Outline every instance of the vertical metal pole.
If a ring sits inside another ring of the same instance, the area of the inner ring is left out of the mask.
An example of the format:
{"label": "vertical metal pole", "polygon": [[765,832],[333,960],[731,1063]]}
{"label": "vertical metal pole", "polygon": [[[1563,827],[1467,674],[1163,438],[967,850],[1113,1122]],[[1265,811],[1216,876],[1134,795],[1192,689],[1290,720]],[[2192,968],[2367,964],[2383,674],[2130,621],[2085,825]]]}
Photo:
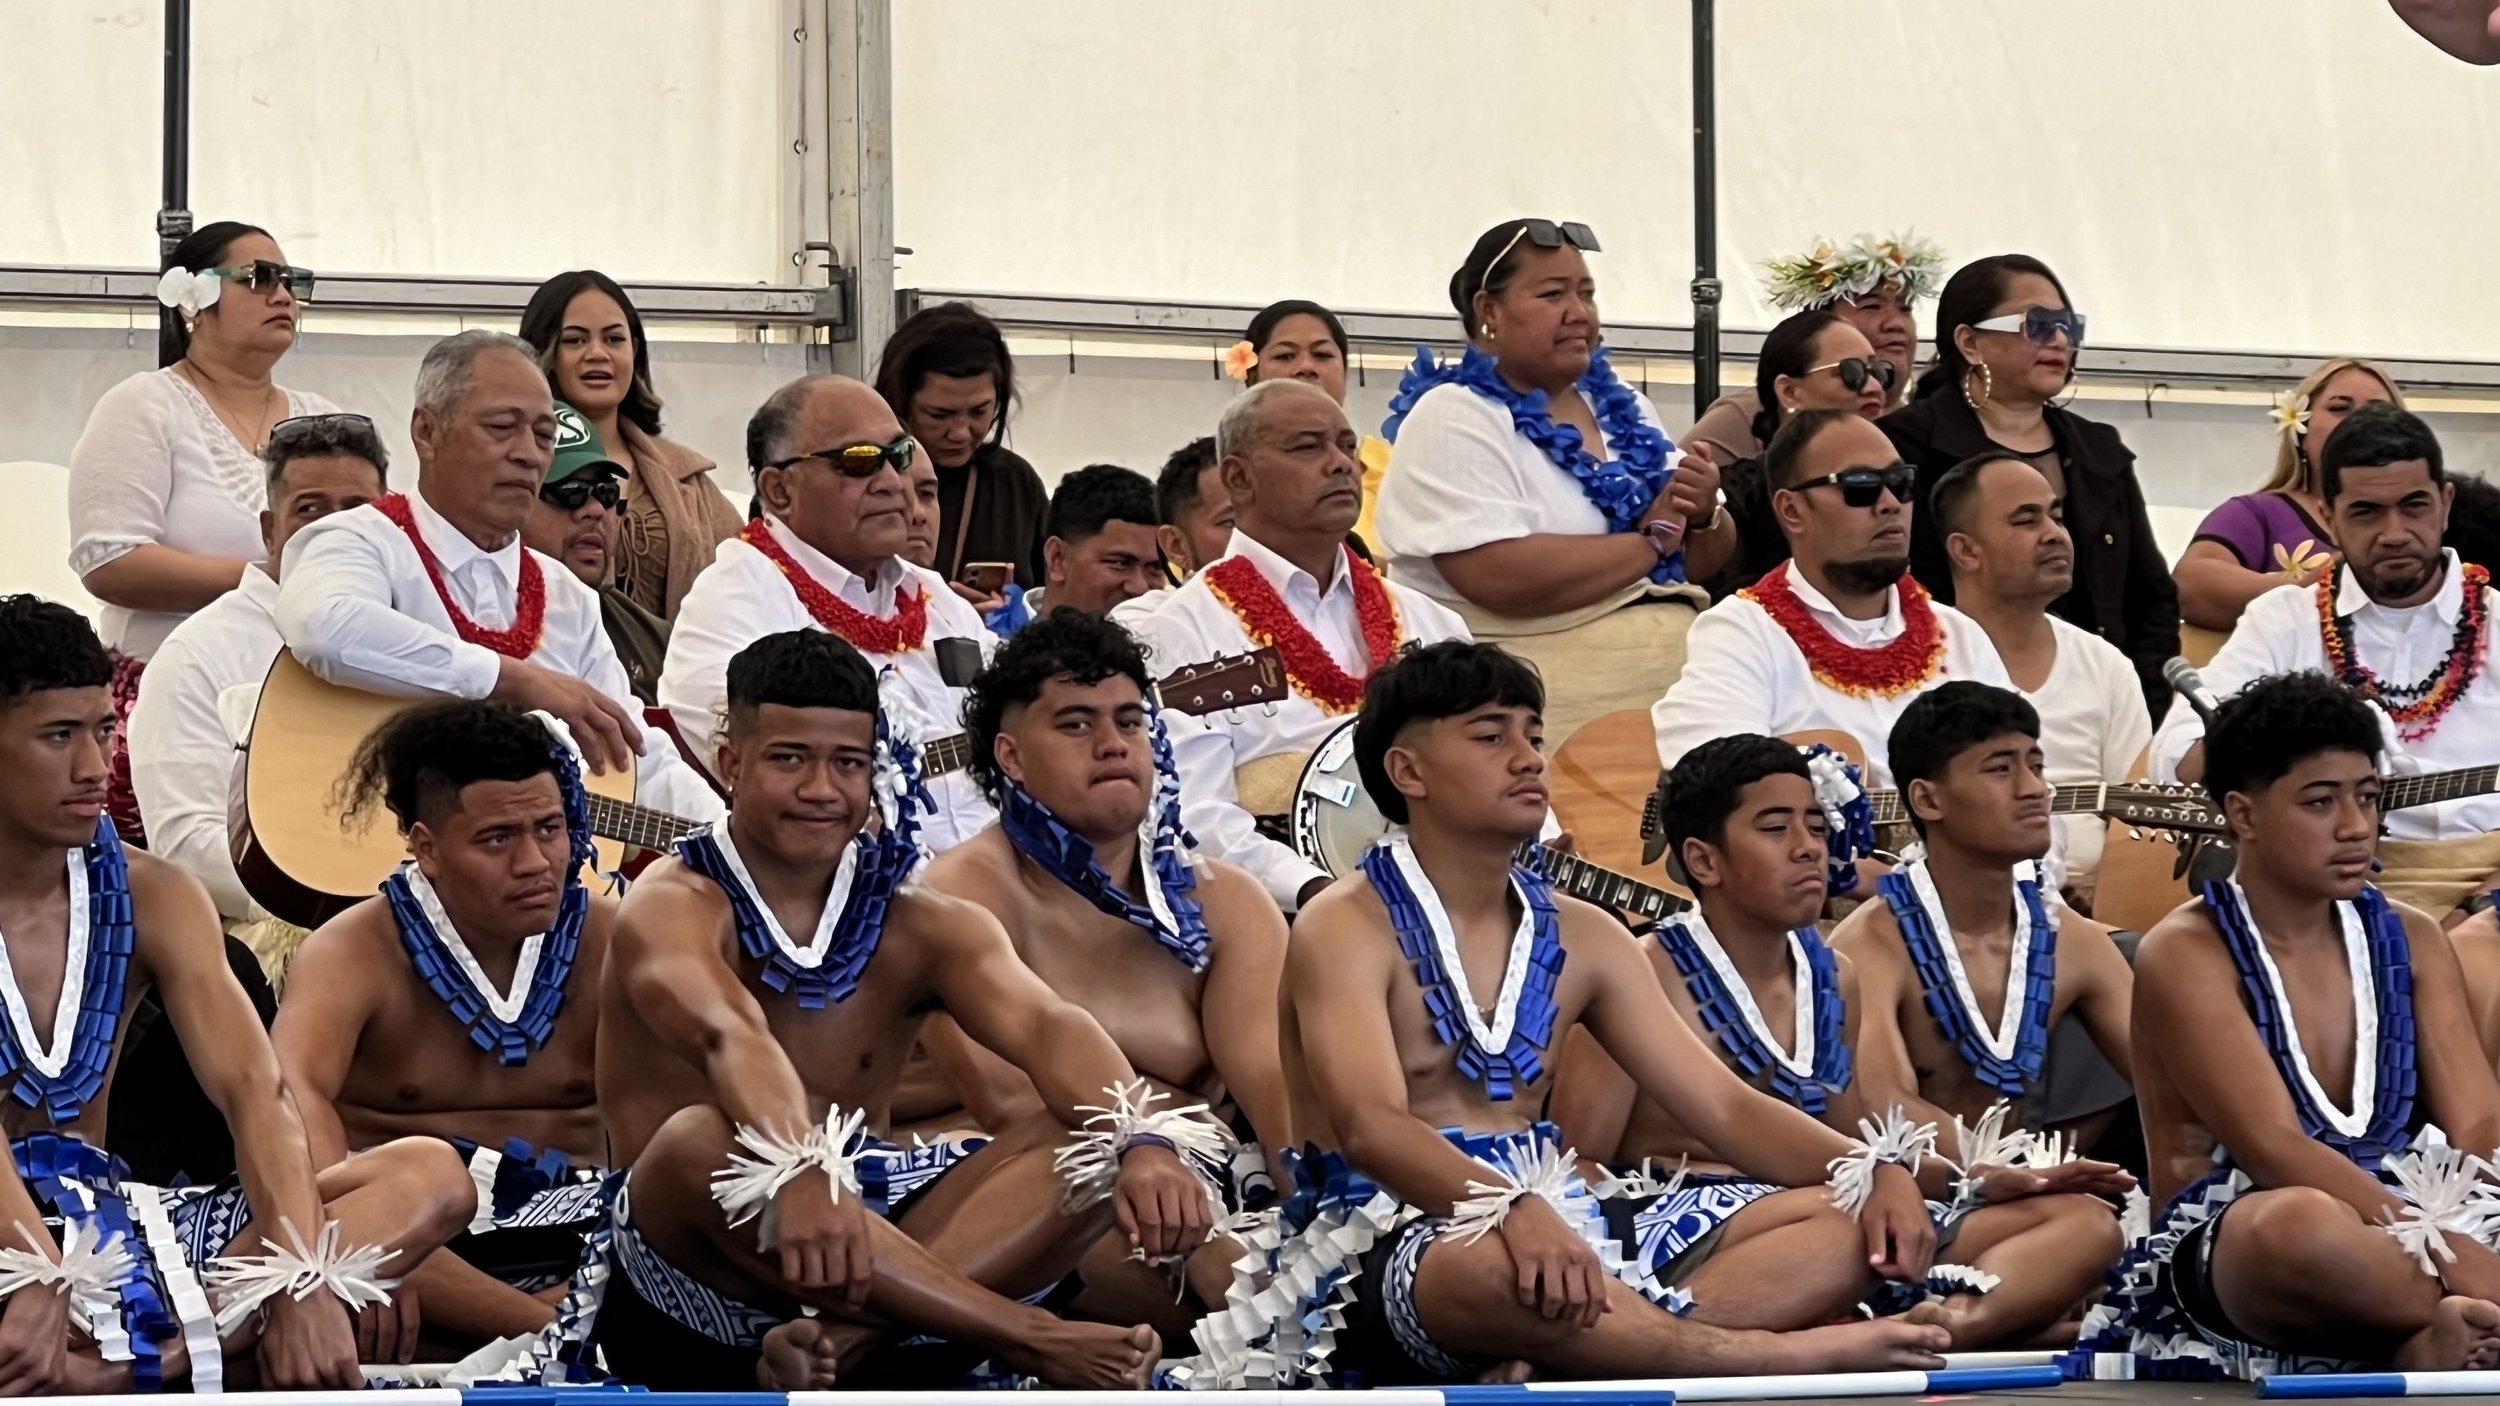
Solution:
{"label": "vertical metal pole", "polygon": [[1693,347],[1695,371],[1694,405],[1696,417],[1720,396],[1720,306],[1722,286],[1716,275],[1716,206],[1714,0],[1691,0],[1695,243],[1696,270],[1690,292],[1694,308]]}
{"label": "vertical metal pole", "polygon": [[160,259],[191,233],[194,221],[187,202],[190,0],[166,0],[162,92],[162,199],[156,222],[160,246]]}
{"label": "vertical metal pole", "polygon": [[892,193],[892,87],[891,0],[828,0],[825,30],[825,153],[828,228],[837,266],[847,271],[846,324],[827,351],[830,369],[867,380],[894,323],[894,217]]}

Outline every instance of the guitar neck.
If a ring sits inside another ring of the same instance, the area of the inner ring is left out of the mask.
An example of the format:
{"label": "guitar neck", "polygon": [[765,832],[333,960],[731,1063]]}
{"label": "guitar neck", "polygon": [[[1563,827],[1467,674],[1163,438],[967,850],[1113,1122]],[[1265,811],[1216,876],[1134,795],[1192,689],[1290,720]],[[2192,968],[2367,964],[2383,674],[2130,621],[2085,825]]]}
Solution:
{"label": "guitar neck", "polygon": [[1607,908],[1659,921],[1692,906],[1689,901],[1674,893],[1589,862],[1550,845],[1532,840],[1521,846],[1516,856],[1517,861],[1546,877],[1553,886],[1570,895]]}
{"label": "guitar neck", "polygon": [[2500,792],[2500,766],[2483,766],[2416,775],[2392,776],[2383,778],[2379,806],[2381,811],[2400,810]]}
{"label": "guitar neck", "polygon": [[667,813],[594,794],[588,796],[591,830],[599,837],[658,852],[665,852],[677,839],[699,827],[698,823]]}
{"label": "guitar neck", "polygon": [[[2127,789],[2098,783],[2077,783],[2053,787],[2050,808],[2051,814],[2087,814],[2097,812],[2106,806],[2112,794]],[[1868,792],[1876,826],[1907,825],[1911,819],[1901,792],[1896,789]]]}
{"label": "guitar neck", "polygon": [[970,733],[956,732],[926,743],[921,750],[919,761],[922,777],[932,779],[961,770],[968,765],[971,752]]}

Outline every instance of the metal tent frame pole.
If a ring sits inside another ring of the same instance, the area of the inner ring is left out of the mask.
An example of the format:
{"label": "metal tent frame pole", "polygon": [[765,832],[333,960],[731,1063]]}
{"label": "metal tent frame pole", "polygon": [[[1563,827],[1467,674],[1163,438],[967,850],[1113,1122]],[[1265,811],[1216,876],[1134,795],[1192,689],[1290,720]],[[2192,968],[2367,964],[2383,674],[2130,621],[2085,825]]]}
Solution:
{"label": "metal tent frame pole", "polygon": [[193,216],[188,207],[189,81],[190,0],[165,0],[162,99],[162,194],[156,224],[161,259],[193,231]]}
{"label": "metal tent frame pole", "polygon": [[1696,418],[1721,394],[1720,308],[1722,288],[1716,269],[1715,56],[1714,0],[1690,0],[1694,154],[1693,161],[1696,272],[1689,291],[1693,307],[1694,411]]}

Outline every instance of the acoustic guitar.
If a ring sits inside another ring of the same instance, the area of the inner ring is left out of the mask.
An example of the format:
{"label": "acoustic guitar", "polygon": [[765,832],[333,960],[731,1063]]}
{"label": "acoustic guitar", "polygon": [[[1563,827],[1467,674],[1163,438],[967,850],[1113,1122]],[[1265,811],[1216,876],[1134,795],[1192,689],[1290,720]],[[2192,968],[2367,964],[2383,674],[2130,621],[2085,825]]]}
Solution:
{"label": "acoustic guitar", "polygon": [[[229,827],[232,854],[245,889],[272,916],[310,929],[369,896],[407,855],[404,838],[381,806],[350,815],[341,787],[364,740],[390,718],[430,698],[381,695],[323,682],[282,649],[263,683],[249,743],[242,747]],[[1288,684],[1274,651],[1262,650],[1184,667],[1157,683],[1161,706],[1195,715],[1267,703],[1283,696]],[[600,869],[614,870],[628,848],[663,850],[699,823],[632,803],[636,777],[631,766],[602,775],[583,770]],[[922,774],[931,779],[964,768],[972,752],[968,734],[955,732],[923,746]]]}

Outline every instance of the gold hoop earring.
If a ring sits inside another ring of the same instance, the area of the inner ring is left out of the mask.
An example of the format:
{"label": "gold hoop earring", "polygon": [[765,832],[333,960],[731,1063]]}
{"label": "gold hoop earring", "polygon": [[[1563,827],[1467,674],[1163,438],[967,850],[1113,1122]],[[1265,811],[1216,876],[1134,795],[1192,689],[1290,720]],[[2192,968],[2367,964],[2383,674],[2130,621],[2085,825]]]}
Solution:
{"label": "gold hoop earring", "polygon": [[1478,334],[1479,340],[1490,341],[1494,335],[1491,325],[1488,323],[1479,325]]}
{"label": "gold hoop earring", "polygon": [[[1962,378],[1961,387],[1963,398],[1975,413],[1991,400],[1993,388],[1992,373],[1985,362],[1975,364],[1966,370]],[[1977,396],[1973,396],[1970,387],[1970,376],[1975,370],[1981,378],[1981,388]]]}

